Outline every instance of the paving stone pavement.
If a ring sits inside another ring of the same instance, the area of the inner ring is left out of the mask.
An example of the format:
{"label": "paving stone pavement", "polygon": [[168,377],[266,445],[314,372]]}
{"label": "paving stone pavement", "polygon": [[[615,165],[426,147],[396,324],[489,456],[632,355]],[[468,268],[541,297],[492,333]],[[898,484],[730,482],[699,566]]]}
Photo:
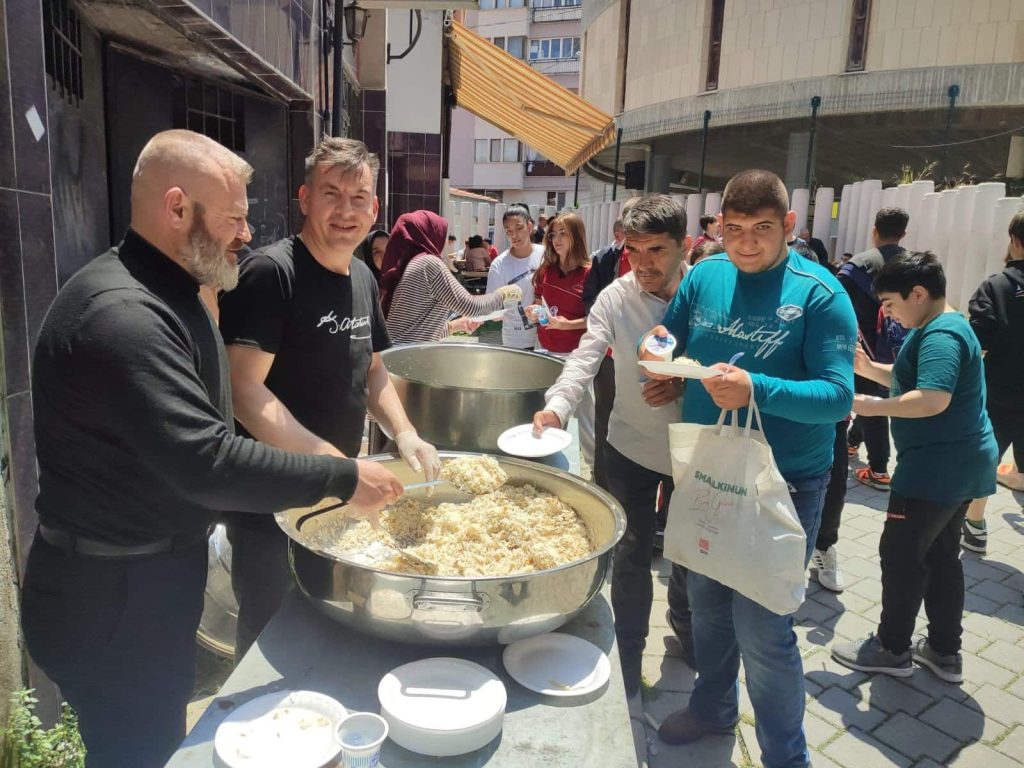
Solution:
{"label": "paving stone pavement", "polygon": [[[964,683],[956,686],[942,681],[920,666],[909,679],[853,672],[833,662],[828,651],[834,641],[862,638],[876,629],[880,611],[880,569],[877,549],[888,495],[850,480],[838,547],[847,587],[841,595],[828,592],[811,579],[796,629],[804,667],[807,692],[805,727],[814,768],[871,768],[886,766],[929,768],[939,766],[999,768],[1024,764],[1024,495],[1001,488],[989,501],[986,516],[989,532],[988,554],[984,558],[965,552]],[[719,736],[678,748],[660,742],[653,725],[687,703],[695,673],[666,649],[665,639],[670,633],[665,618],[669,564],[661,558],[654,563],[655,601],[643,670],[647,768],[751,768],[762,765],[754,730],[754,713],[741,678],[740,699],[741,720],[734,736]],[[927,624],[922,608],[918,630]]]}

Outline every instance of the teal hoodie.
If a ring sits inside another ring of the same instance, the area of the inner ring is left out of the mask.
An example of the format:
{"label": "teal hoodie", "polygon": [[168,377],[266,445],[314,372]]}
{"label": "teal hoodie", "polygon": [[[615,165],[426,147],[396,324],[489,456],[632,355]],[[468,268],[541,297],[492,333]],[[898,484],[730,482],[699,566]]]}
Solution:
{"label": "teal hoodie", "polygon": [[[745,353],[736,365],[750,373],[766,437],[781,473],[791,480],[819,476],[832,466],[836,424],[850,413],[853,395],[853,356],[856,343],[856,318],[849,296],[828,270],[790,250],[786,258],[770,270],[754,274],[740,272],[724,254],[702,259],[687,273],[662,322],[678,340],[677,351],[706,365],[727,361],[738,352]],[[721,413],[699,381],[690,381],[687,385],[682,414],[683,422],[714,424]]]}

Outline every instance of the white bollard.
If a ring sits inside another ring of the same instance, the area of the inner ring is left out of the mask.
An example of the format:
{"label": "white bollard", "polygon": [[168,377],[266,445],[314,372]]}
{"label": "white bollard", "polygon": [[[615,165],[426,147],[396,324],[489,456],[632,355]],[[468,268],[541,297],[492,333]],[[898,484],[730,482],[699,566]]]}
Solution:
{"label": "white bollard", "polygon": [[722,193],[716,192],[711,192],[706,195],[704,202],[704,214],[717,216],[721,209]]}
{"label": "white bollard", "polygon": [[873,241],[872,234],[874,227],[874,222],[878,212],[882,207],[882,203],[883,191],[879,188],[870,190],[870,197],[867,212],[867,223],[865,235],[865,251],[873,246]]}
{"label": "white bollard", "polygon": [[996,182],[978,184],[973,213],[970,223],[970,235],[967,242],[965,266],[958,305],[963,314],[967,313],[969,300],[981,282],[987,275],[988,250],[992,241],[994,213],[999,199],[1006,195],[1005,184]]}
{"label": "white bollard", "polygon": [[934,252],[938,257],[938,252],[936,248],[937,236],[937,221],[942,193],[927,192],[923,197],[915,220],[911,221],[910,227],[917,232],[916,250]]}
{"label": "white bollard", "polygon": [[936,221],[935,233],[933,243],[933,250],[939,258],[948,277],[948,266],[954,214],[956,207],[956,200],[959,194],[957,189],[948,189],[940,193],[939,209]]}
{"label": "white bollard", "polygon": [[836,233],[836,241],[834,257],[835,261],[841,261],[843,254],[847,252],[846,243],[846,238],[851,209],[852,199],[852,184],[846,184],[841,188]]}
{"label": "white bollard", "polygon": [[495,206],[495,219],[493,244],[498,253],[502,252],[509,246],[505,235],[503,219],[504,214],[507,209],[506,203],[497,203]]}
{"label": "white bollard", "polygon": [[829,187],[820,187],[816,190],[814,213],[811,229],[812,237],[819,239],[828,247],[831,238],[832,220],[832,212],[834,200],[834,189]]}
{"label": "white bollard", "polygon": [[479,203],[477,209],[477,219],[476,234],[486,239],[489,235],[491,208],[490,203]]}
{"label": "white bollard", "polygon": [[897,200],[898,196],[898,187],[890,187],[883,190],[882,207],[896,207],[898,204]]}
{"label": "white bollard", "polygon": [[863,185],[863,181],[858,181],[853,184],[851,190],[851,201],[850,214],[846,223],[845,244],[845,252],[849,252],[856,256],[859,252],[857,246],[857,233],[858,229],[861,204],[861,189]]}
{"label": "white bollard", "polygon": [[897,188],[895,205],[905,210],[909,208],[911,183],[899,184]]}
{"label": "white bollard", "polygon": [[[856,247],[855,254],[860,253],[871,247],[870,233],[873,226],[874,217],[878,209],[872,209],[873,204],[881,205],[881,192],[882,186],[880,180],[863,180],[860,190],[860,203],[858,209],[858,216],[855,245]],[[879,194],[875,196],[876,190]]]}
{"label": "white bollard", "polygon": [[994,210],[991,239],[987,249],[987,255],[985,277],[999,273],[1003,270],[1009,243],[1008,230],[1010,220],[1020,211],[1024,209],[1024,198],[1018,197],[1014,198],[1002,198],[997,201]]}
{"label": "white bollard", "polygon": [[461,203],[460,225],[459,238],[457,241],[457,250],[461,250],[465,248],[465,241],[474,233],[473,222],[473,205],[470,201]]}
{"label": "white bollard", "polygon": [[923,231],[917,224],[917,220],[921,213],[921,207],[925,195],[934,192],[934,182],[929,180],[920,180],[912,183],[909,187],[907,212],[909,216],[908,232],[902,246],[909,250],[922,250],[920,242]]}
{"label": "white bollard", "polygon": [[970,227],[973,217],[975,200],[978,190],[976,185],[959,187],[953,214],[949,239],[949,251],[946,270],[947,284],[946,296],[948,303],[960,311],[960,299],[966,270],[968,241],[970,237]]}
{"label": "white bollard", "polygon": [[703,212],[704,198],[704,193],[690,193],[687,198],[687,205],[686,209],[687,221],[687,233],[693,238],[700,236],[701,230],[699,220]]}
{"label": "white bollard", "polygon": [[536,226],[539,222],[539,216],[541,211],[539,205],[535,204],[530,204],[532,205],[528,205],[530,216]]}
{"label": "white bollard", "polygon": [[790,207],[796,214],[796,219],[793,232],[794,236],[799,236],[800,231],[807,226],[807,222],[809,210],[810,196],[809,190],[800,188],[793,191]]}

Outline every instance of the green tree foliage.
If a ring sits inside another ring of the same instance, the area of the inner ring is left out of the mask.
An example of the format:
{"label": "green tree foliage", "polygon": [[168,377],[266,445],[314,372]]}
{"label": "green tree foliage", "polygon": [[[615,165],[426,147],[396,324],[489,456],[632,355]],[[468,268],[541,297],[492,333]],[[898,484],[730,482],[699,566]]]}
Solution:
{"label": "green tree foliage", "polygon": [[15,691],[11,696],[11,706],[6,725],[0,735],[0,768],[84,768],[86,751],[78,730],[77,717],[72,709],[66,703],[62,703],[59,721],[53,728],[46,730],[35,713],[37,699],[32,696],[33,690]]}

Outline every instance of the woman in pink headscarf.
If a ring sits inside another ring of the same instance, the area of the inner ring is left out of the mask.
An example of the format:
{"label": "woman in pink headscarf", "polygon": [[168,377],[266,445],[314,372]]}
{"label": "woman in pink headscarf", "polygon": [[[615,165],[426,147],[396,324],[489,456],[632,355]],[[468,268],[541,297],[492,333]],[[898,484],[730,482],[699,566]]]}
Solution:
{"label": "woman in pink headscarf", "polygon": [[[501,309],[505,301],[521,298],[521,290],[516,286],[503,286],[493,293],[477,296],[470,294],[454,277],[443,261],[442,254],[445,247],[448,225],[444,218],[429,211],[422,210],[400,215],[391,233],[381,268],[381,302],[389,334],[394,344],[439,341],[453,330],[474,330],[479,325],[464,318],[482,315]],[[450,328],[450,317],[463,316]]]}

